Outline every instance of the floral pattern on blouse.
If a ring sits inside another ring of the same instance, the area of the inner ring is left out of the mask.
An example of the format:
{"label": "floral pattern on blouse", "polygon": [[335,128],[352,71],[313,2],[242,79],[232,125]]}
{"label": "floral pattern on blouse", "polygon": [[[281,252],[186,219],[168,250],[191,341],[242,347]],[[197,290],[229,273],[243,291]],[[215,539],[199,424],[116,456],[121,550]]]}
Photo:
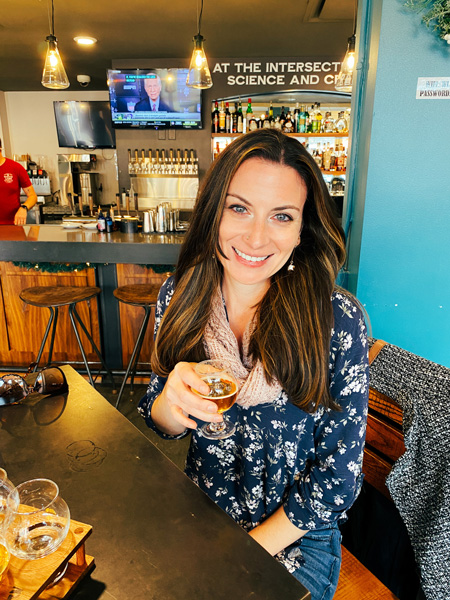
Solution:
{"label": "floral pattern on blouse", "polygon": [[[329,359],[330,392],[342,410],[338,412],[319,407],[315,414],[306,413],[290,402],[284,390],[274,402],[246,408],[234,404],[225,417],[236,424],[236,432],[229,439],[212,441],[203,437],[199,429],[193,430],[185,468],[186,474],[245,530],[251,530],[283,505],[286,514],[292,523],[303,530],[319,529],[345,517],[345,511],[352,505],[358,494],[362,483],[362,467],[368,404],[368,345],[364,318],[360,309],[350,297],[336,290],[332,297],[334,316]],[[163,389],[166,380],[152,373],[147,393],[141,401],[138,409],[148,425],[163,438],[180,438],[188,434],[190,430],[178,436],[169,436],[158,430],[150,415],[153,402]],[[162,286],[156,306],[155,334],[174,291],[174,278],[169,278]],[[301,565],[301,553],[294,543],[276,556],[291,573]]]}

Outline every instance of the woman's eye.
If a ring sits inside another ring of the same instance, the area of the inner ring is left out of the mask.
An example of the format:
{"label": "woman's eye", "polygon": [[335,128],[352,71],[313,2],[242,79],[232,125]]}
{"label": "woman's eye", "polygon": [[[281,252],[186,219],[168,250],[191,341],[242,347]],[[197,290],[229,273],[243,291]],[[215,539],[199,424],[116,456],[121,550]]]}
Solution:
{"label": "woman's eye", "polygon": [[291,216],[291,215],[285,213],[275,214],[275,219],[280,222],[288,222],[293,220]]}
{"label": "woman's eye", "polygon": [[234,204],[235,205],[230,205],[228,208],[234,212],[239,213],[245,213],[247,209],[246,208],[245,206]]}

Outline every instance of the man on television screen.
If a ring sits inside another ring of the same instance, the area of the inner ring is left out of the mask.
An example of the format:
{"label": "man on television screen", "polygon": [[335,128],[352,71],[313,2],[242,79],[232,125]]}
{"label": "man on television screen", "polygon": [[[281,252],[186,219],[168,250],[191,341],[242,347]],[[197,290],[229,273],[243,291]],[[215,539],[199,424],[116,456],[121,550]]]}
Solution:
{"label": "man on television screen", "polygon": [[134,110],[137,111],[173,112],[173,108],[161,100],[160,94],[161,92],[161,78],[155,73],[149,73],[144,80],[144,86],[147,97],[141,100],[135,105]]}

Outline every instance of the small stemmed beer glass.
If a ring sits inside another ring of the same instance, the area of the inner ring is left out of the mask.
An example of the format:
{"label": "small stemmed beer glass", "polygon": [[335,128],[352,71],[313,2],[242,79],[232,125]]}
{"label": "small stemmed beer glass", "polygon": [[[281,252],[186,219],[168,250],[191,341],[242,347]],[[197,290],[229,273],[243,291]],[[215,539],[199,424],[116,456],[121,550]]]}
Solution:
{"label": "small stemmed beer glass", "polygon": [[[194,369],[201,379],[207,383],[210,388],[209,394],[205,395],[193,389],[195,393],[216,403],[218,409],[218,413],[222,414],[230,408],[234,403],[237,397],[238,391],[238,385],[236,379],[231,373],[230,365],[225,361],[216,359],[212,360],[206,360],[196,364]],[[236,429],[235,425],[224,418],[222,422],[216,423],[211,422],[202,426],[200,430],[203,436],[211,440],[225,439],[233,435]]]}

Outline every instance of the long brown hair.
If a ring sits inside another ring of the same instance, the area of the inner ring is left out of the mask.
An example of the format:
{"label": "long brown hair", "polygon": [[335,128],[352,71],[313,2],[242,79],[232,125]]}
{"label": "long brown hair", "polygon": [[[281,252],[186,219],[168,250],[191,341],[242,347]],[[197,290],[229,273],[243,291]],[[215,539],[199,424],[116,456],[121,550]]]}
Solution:
{"label": "long brown hair", "polygon": [[179,360],[197,362],[206,358],[201,338],[209,317],[211,299],[221,281],[223,269],[214,255],[221,251],[218,245],[219,229],[228,189],[233,176],[244,161],[254,157],[296,169],[307,187],[307,197],[303,211],[303,225],[300,244],[293,252],[294,271],[287,271],[287,263],[272,276],[271,285],[256,309],[256,326],[251,338],[250,349],[253,360],[261,360],[268,381],[276,378],[288,394],[291,401],[304,410],[312,412],[321,404],[326,407],[337,408],[330,394],[328,368],[330,340],[334,320],[331,298],[337,274],[345,259],[344,235],[337,219],[334,207],[321,173],[313,158],[298,141],[275,130],[263,129],[243,135],[227,147],[212,164],[206,175],[195,204],[190,227],[180,253],[175,276],[176,288],[159,328],[152,360],[152,371],[166,378]]}

